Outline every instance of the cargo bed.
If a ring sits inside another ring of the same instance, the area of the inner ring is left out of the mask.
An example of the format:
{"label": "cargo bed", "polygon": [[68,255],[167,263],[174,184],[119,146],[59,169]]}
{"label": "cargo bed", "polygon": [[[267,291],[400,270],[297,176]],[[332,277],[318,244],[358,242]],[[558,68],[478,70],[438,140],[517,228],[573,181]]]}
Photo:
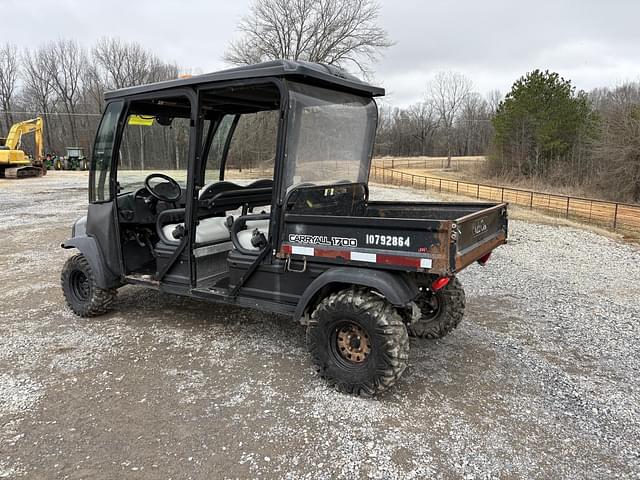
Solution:
{"label": "cargo bed", "polygon": [[483,258],[499,245],[506,243],[508,222],[506,203],[461,203],[431,202],[417,203],[372,201],[366,203],[357,215],[315,215],[290,213],[284,216],[282,254],[286,256],[306,257],[307,261],[335,263],[352,263],[388,269],[411,271],[422,271],[440,275],[452,275],[474,262]]}

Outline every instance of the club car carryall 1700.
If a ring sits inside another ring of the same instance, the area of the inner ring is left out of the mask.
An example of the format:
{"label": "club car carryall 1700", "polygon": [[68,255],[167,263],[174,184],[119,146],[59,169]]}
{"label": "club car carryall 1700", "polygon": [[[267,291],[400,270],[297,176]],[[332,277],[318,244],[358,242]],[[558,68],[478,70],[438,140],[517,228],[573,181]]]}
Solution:
{"label": "club car carryall 1700", "polygon": [[321,376],[341,391],[369,396],[389,388],[401,375],[408,362],[409,335],[433,338],[446,335],[461,322],[465,304],[464,292],[455,274],[475,261],[485,262],[493,249],[507,241],[507,204],[369,201],[368,180],[377,121],[376,97],[385,92],[335,68],[302,62],[276,61],[194,77],[119,90],[105,94],[106,104],[93,149],[90,168],[88,213],[73,226],[72,237],[61,246],[80,250],[66,262],[60,279],[69,308],[82,317],[106,313],[121,285],[136,284],[166,292],[289,315],[307,326],[307,342],[314,364]]}

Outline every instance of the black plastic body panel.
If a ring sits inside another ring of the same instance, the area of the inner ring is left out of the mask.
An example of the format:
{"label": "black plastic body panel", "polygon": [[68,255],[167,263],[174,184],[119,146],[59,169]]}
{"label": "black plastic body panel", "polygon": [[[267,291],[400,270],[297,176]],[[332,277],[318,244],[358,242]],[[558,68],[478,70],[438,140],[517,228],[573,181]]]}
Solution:
{"label": "black plastic body panel", "polygon": [[[162,283],[166,283],[179,284],[189,286],[190,284],[190,278],[189,255],[185,249],[180,255],[162,279]],[[176,250],[176,245],[168,245],[159,241],[155,248],[157,266],[157,270],[161,271],[166,268]]]}
{"label": "black plastic body panel", "polygon": [[[285,260],[273,259],[273,263],[262,263],[240,290],[240,296],[245,296],[285,303],[295,306],[309,284],[327,268],[318,268],[309,266],[304,273],[287,272]],[[255,255],[245,255],[233,249],[229,254],[229,285],[234,287],[255,259]],[[302,269],[302,262],[296,262],[291,268]]]}
{"label": "black plastic body panel", "polygon": [[104,269],[106,277],[112,277],[120,279],[123,276],[119,235],[116,221],[115,202],[111,201],[107,202],[89,204],[87,213],[86,234],[96,240],[104,265]]}
{"label": "black plastic body panel", "polygon": [[104,289],[111,288],[115,288],[121,285],[121,279],[112,272],[106,269],[104,260],[98,244],[95,238],[83,234],[74,237],[62,243],[62,247],[66,249],[74,248],[84,255],[93,271],[96,279],[97,286]]}
{"label": "black plastic body panel", "polygon": [[327,287],[336,286],[331,290],[336,290],[342,286],[346,287],[352,285],[369,287],[383,294],[390,303],[399,307],[403,307],[416,298],[419,292],[417,284],[406,276],[402,274],[364,268],[344,267],[329,269],[315,279],[305,290],[297,305],[294,315],[295,320],[301,318],[305,313],[309,306],[317,301],[317,295]]}
{"label": "black plastic body panel", "polygon": [[[355,285],[369,287],[381,293],[395,306],[405,306],[415,298],[418,292],[416,284],[403,274],[365,268],[349,267],[339,267],[311,261],[292,260],[288,270],[286,260],[274,259],[273,263],[260,265],[241,290],[240,296],[281,303],[288,305],[292,308],[295,319],[301,318],[309,304],[323,288],[333,284],[334,290]],[[229,255],[230,286],[234,286],[256,257],[232,251]]]}

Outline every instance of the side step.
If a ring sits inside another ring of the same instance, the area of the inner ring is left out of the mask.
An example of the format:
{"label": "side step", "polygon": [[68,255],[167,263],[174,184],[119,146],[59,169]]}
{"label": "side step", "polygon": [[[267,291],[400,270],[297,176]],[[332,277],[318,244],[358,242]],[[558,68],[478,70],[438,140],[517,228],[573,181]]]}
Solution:
{"label": "side step", "polygon": [[153,276],[148,274],[132,274],[125,276],[126,283],[136,285],[142,285],[148,287],[154,288],[155,289],[159,289],[160,285],[159,281],[155,280]]}

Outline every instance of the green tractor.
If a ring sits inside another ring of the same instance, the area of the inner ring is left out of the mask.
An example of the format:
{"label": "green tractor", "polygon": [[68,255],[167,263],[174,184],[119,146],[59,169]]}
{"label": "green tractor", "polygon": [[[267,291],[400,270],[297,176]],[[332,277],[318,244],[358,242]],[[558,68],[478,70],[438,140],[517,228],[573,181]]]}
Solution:
{"label": "green tractor", "polygon": [[83,148],[79,147],[67,147],[65,157],[56,157],[54,163],[54,168],[57,170],[88,170],[88,161],[84,154]]}

